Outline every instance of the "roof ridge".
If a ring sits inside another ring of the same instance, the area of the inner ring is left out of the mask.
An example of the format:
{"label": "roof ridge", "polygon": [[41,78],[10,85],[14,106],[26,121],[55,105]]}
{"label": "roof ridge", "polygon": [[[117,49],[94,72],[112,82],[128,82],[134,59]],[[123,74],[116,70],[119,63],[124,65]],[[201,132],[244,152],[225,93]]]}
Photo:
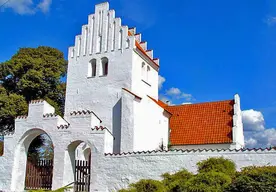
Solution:
{"label": "roof ridge", "polygon": [[215,103],[217,103],[229,101],[234,101],[234,99],[230,99],[228,100],[213,101],[204,102],[196,103],[184,104],[174,105],[168,105],[165,107],[174,107],[187,106],[194,105],[207,104],[212,103],[210,104]]}

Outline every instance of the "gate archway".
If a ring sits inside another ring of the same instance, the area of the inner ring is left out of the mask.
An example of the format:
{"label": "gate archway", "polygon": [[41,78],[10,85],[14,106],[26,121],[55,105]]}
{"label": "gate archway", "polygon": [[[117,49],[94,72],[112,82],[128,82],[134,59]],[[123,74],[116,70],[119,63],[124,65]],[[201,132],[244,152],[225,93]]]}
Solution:
{"label": "gate archway", "polygon": [[27,162],[26,168],[25,185],[25,189],[27,190],[36,189],[40,189],[51,190],[52,188],[53,166],[53,144],[50,138],[47,134],[42,134],[33,139],[33,140],[30,144],[29,149],[28,147]]}
{"label": "gate archway", "polygon": [[68,145],[67,150],[65,156],[65,162],[64,166],[68,167],[66,168],[67,172],[64,176],[66,179],[65,183],[66,182],[70,181],[69,180],[73,182],[74,191],[77,192],[88,192],[90,191],[91,169],[91,147],[87,143],[80,140],[72,142]]}
{"label": "gate archway", "polygon": [[[34,128],[25,132],[21,137],[15,148],[14,162],[14,166],[12,174],[12,179],[11,188],[14,189],[47,189],[51,188],[52,182],[52,178],[47,180],[49,180],[48,184],[45,184],[45,176],[40,178],[34,176],[35,172],[37,176],[42,174],[46,175],[46,169],[52,168],[54,163],[49,163],[39,159],[35,162],[33,160],[31,165],[28,159],[28,151],[31,144],[34,139],[40,135],[48,135],[49,138],[51,138],[49,134],[48,134],[43,130],[38,128]],[[41,168],[47,166],[51,164],[51,166],[46,168]],[[30,176],[30,172],[31,170],[32,174]]]}

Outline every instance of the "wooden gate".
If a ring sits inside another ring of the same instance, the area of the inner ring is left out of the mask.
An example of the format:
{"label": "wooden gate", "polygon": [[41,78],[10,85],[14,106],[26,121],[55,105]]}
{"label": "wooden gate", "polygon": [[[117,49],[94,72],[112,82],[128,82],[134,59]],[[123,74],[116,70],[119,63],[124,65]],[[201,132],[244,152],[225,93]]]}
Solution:
{"label": "wooden gate", "polygon": [[75,179],[74,191],[77,192],[89,192],[90,188],[90,175],[91,171],[90,166],[90,161],[80,160],[75,160]]}
{"label": "wooden gate", "polygon": [[53,166],[53,160],[39,160],[37,161],[27,161],[26,171],[25,188],[26,190],[35,189],[42,189],[51,190],[52,186]]}

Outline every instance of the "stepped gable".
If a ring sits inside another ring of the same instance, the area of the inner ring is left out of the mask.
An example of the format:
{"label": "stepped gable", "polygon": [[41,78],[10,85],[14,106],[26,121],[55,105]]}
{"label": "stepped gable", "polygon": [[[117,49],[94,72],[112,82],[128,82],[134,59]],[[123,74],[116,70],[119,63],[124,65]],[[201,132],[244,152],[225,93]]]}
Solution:
{"label": "stepped gable", "polygon": [[159,68],[159,59],[157,58],[153,58],[153,50],[147,50],[147,42],[142,42],[141,39],[142,39],[141,37],[141,33],[135,34],[136,30],[136,28],[130,28],[132,29],[128,31],[128,35],[130,36],[134,36],[135,38],[135,45],[138,50],[152,62],[155,66]]}
{"label": "stepped gable", "polygon": [[[109,2],[98,4],[95,7],[95,13],[88,15],[88,23],[82,26],[81,34],[75,36],[75,42],[74,46],[69,47],[68,55],[70,59],[76,59],[90,55],[109,52],[114,51],[123,51],[124,49],[135,48],[144,56],[158,68],[159,68],[159,58],[153,58],[153,50],[147,50],[147,43],[142,41],[141,33],[136,33],[136,28],[129,28],[126,26],[121,25],[121,18],[116,18],[114,10],[109,10]],[[135,42],[134,46],[132,42]]]}

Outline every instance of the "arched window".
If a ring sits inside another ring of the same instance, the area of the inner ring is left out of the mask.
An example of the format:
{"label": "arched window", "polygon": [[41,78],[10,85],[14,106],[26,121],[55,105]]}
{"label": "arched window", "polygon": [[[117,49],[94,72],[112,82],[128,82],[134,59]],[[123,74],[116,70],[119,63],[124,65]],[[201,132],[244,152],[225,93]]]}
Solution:
{"label": "arched window", "polygon": [[146,74],[146,66],[144,62],[142,62],[141,71],[142,79],[145,80]]}
{"label": "arched window", "polygon": [[101,59],[102,67],[102,74],[100,75],[105,76],[108,74],[108,58],[105,57]]}
{"label": "arched window", "polygon": [[147,66],[146,77],[146,81],[149,82],[149,78],[150,68],[151,67]]}
{"label": "arched window", "polygon": [[89,63],[88,68],[88,77],[95,77],[96,75],[96,59],[92,59]]}

